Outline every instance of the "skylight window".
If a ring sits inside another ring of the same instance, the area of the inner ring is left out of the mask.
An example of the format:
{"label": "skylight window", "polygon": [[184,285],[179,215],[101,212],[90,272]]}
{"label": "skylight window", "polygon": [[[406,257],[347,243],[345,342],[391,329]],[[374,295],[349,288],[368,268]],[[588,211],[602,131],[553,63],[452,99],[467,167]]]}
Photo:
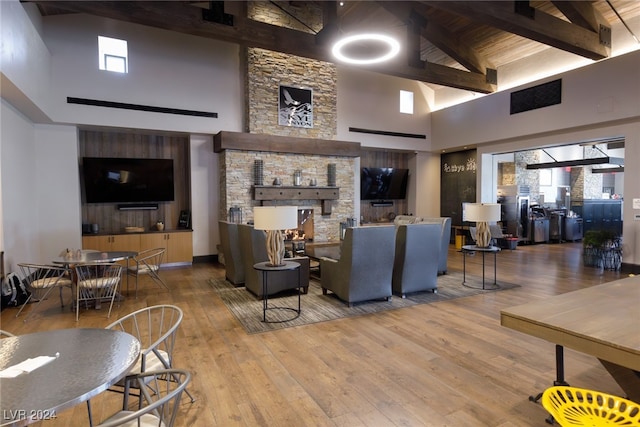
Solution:
{"label": "skylight window", "polygon": [[414,96],[413,92],[409,91],[400,90],[400,113],[410,114],[414,114]]}
{"label": "skylight window", "polygon": [[100,36],[98,36],[99,58],[99,69],[109,71],[121,73],[128,73],[128,58],[127,41],[123,40]]}

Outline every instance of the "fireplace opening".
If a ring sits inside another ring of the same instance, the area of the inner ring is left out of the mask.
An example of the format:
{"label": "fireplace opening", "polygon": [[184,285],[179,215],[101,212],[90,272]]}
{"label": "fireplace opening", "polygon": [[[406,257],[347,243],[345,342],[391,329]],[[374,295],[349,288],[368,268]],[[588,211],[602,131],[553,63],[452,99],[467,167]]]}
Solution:
{"label": "fireplace opening", "polygon": [[313,209],[298,209],[298,225],[296,229],[285,230],[285,240],[288,244],[290,242],[294,244],[301,241],[303,246],[304,242],[313,241],[314,237],[314,222]]}

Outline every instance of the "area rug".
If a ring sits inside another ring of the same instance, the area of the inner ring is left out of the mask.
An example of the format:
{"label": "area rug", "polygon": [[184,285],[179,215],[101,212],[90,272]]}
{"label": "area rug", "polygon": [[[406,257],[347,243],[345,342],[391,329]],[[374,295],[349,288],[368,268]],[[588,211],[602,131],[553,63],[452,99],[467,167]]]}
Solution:
{"label": "area rug", "polygon": [[[265,332],[290,327],[379,312],[422,304],[448,300],[513,288],[519,286],[499,281],[500,288],[496,290],[486,290],[469,288],[462,285],[462,274],[453,272],[438,277],[438,293],[433,293],[429,291],[410,294],[405,298],[395,296],[389,301],[382,300],[357,303],[350,307],[332,294],[323,295],[319,281],[311,279],[308,293],[302,295],[300,316],[293,320],[276,323],[262,323],[262,300],[258,299],[243,287],[235,287],[224,279],[210,279],[209,283],[229,309],[249,334]],[[269,306],[297,307],[297,292],[281,294],[269,298]],[[296,315],[293,311],[286,310],[270,310],[267,314],[269,320],[274,321],[288,319]]]}

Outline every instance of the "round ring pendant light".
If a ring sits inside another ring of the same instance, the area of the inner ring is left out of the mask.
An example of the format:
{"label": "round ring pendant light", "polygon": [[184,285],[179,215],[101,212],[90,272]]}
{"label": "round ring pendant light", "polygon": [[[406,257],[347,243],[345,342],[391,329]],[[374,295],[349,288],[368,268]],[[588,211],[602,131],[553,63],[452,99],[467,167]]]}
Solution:
{"label": "round ring pendant light", "polygon": [[[400,45],[398,41],[389,36],[381,34],[370,33],[368,34],[361,34],[348,36],[335,43],[332,49],[333,55],[339,60],[350,64],[363,65],[374,64],[386,61],[392,58],[398,54],[400,50]],[[387,51],[380,55],[372,57],[358,58],[349,56],[344,53],[345,48],[354,43],[373,43],[386,45]]]}

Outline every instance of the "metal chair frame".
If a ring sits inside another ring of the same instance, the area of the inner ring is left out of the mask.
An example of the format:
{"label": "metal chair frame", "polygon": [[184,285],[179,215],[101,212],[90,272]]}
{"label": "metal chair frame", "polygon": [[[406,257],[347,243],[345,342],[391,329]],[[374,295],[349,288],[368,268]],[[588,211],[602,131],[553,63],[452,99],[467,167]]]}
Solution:
{"label": "metal chair frame", "polygon": [[[133,368],[125,379],[115,385],[123,388],[129,376],[152,370],[173,368],[173,353],[178,330],[183,318],[183,312],[179,307],[172,305],[157,305],[140,309],[121,318],[106,327],[106,329],[120,330],[135,336],[140,342],[141,348],[139,364]],[[190,392],[186,391],[193,403],[194,399]]]}
{"label": "metal chair frame", "polygon": [[31,294],[21,307],[16,315],[17,318],[28,303],[32,300],[37,300],[38,302],[35,308],[25,317],[24,322],[26,322],[43,300],[47,299],[49,295],[54,289],[58,288],[60,292],[60,299],[61,307],[64,307],[64,303],[62,293],[64,287],[72,288],[72,281],[67,275],[67,269],[61,266],[29,263],[18,263],[22,276],[21,280],[25,283],[27,289]]}
{"label": "metal chair frame", "polygon": [[137,256],[132,259],[133,264],[127,267],[127,274],[131,276],[135,276],[135,295],[137,298],[138,286],[138,277],[145,275],[151,278],[158,285],[168,290],[169,288],[159,275],[159,272],[166,249],[167,248],[154,248],[141,251]]}
{"label": "metal chair frame", "polygon": [[[144,373],[129,377],[125,389],[123,401],[123,410],[113,415],[101,423],[98,427],[113,427],[125,425],[152,425],[170,427],[174,425],[180,405],[181,396],[191,378],[189,371],[171,369]],[[140,390],[140,398],[138,399],[137,410],[129,410],[129,399],[130,385]]]}
{"label": "metal chair frame", "polygon": [[115,263],[87,263],[85,264],[79,264],[74,266],[77,280],[75,285],[76,287],[76,321],[78,321],[81,302],[85,301],[85,306],[88,301],[95,301],[98,309],[102,300],[109,300],[109,310],[107,316],[109,318],[112,310],[113,304],[116,298],[118,287],[121,281],[122,269],[122,265]]}

